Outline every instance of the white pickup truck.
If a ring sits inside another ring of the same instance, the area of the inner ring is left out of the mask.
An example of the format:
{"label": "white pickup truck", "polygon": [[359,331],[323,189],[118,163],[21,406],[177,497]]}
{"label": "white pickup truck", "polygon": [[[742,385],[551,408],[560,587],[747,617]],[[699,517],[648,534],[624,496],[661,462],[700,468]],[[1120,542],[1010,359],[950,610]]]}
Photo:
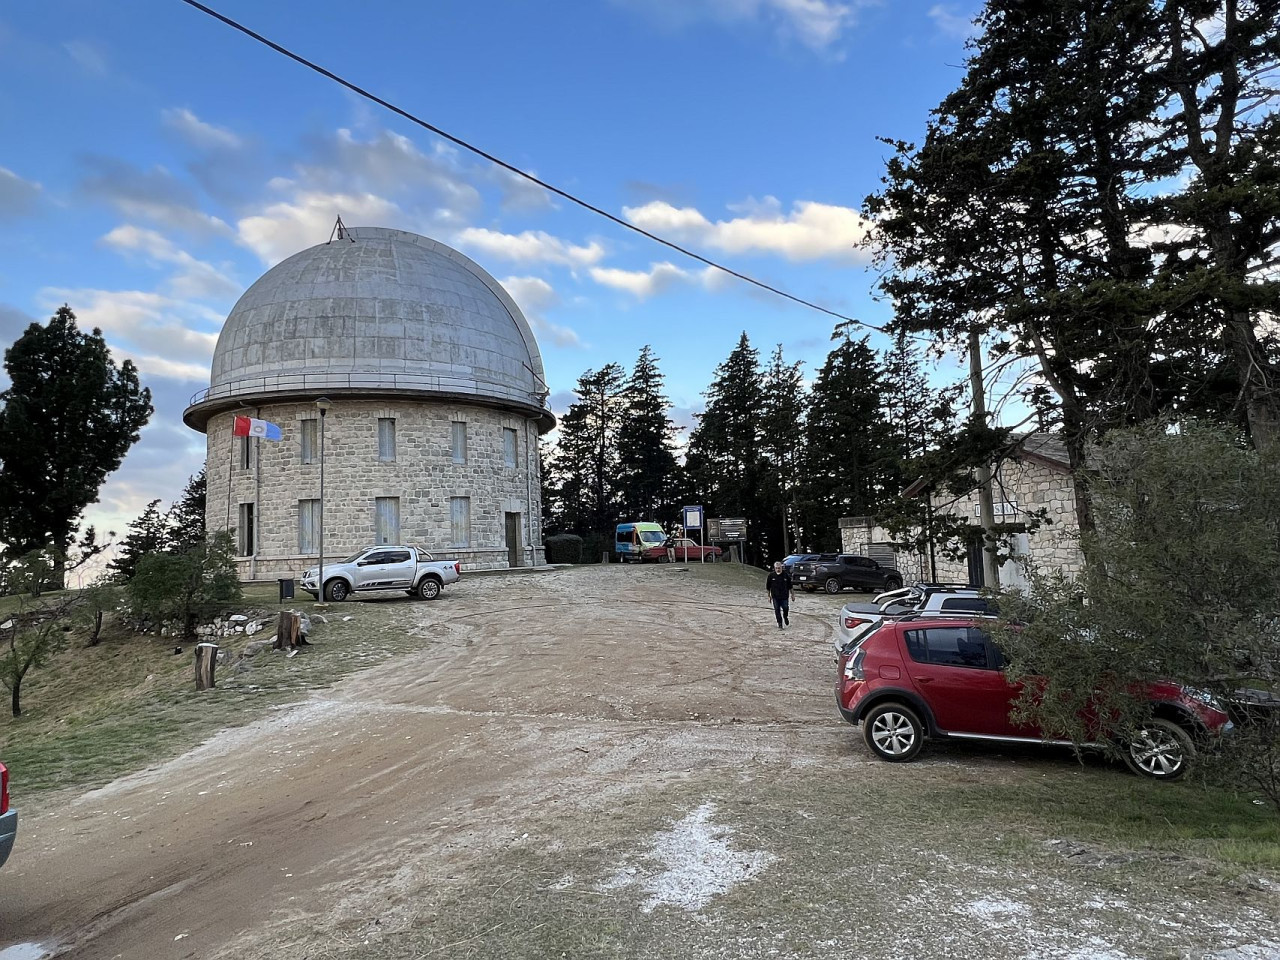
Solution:
{"label": "white pickup truck", "polygon": [[[377,591],[400,590],[425,600],[436,600],[445,585],[460,580],[460,561],[435,560],[430,553],[420,548],[385,544],[366,548],[339,562],[324,565],[324,596],[327,601],[341,602],[353,593]],[[319,596],[319,566],[307,569],[300,578],[301,589],[315,598]]]}

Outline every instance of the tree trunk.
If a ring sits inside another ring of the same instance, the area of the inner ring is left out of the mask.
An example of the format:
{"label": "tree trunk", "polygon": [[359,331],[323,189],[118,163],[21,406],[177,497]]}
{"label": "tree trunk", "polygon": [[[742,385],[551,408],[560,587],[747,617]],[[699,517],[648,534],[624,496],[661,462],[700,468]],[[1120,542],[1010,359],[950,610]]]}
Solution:
{"label": "tree trunk", "polygon": [[197,691],[212,688],[216,685],[215,676],[216,663],[218,647],[215,643],[197,643],[195,650],[195,683]]}
{"label": "tree trunk", "polygon": [[86,646],[93,647],[99,644],[101,637],[100,637],[104,614],[102,610],[100,609],[95,611],[94,615],[93,628],[92,633]]}
{"label": "tree trunk", "polygon": [[21,715],[20,700],[20,694],[21,676],[14,678],[11,688],[11,699],[12,717],[18,717]]}

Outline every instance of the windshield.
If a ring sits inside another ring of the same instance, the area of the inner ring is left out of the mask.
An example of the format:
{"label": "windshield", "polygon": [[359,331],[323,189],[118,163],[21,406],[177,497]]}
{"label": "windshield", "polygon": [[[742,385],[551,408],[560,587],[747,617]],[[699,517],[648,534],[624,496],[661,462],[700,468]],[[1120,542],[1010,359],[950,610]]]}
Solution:
{"label": "windshield", "polygon": [[340,561],[342,563],[353,563],[366,553],[368,550],[362,550]]}
{"label": "windshield", "polygon": [[646,543],[662,543],[667,539],[665,534],[660,531],[641,531],[640,536],[641,540]]}

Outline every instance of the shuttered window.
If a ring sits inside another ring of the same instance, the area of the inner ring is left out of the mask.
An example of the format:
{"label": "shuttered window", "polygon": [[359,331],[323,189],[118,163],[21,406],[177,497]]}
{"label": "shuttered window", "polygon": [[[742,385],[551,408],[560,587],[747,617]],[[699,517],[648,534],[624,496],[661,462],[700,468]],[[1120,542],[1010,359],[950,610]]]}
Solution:
{"label": "shuttered window", "polygon": [[318,463],[319,457],[318,421],[314,419],[300,421],[300,436],[301,444],[300,459],[303,464]]}
{"label": "shuttered window", "polygon": [[389,462],[396,460],[396,422],[394,418],[378,418],[378,461]]}
{"label": "shuttered window", "polygon": [[380,544],[398,544],[400,540],[400,499],[393,497],[380,497],[375,499],[375,532],[376,542]]}
{"label": "shuttered window", "polygon": [[470,497],[455,497],[450,499],[451,535],[451,545],[455,547],[470,547]]}
{"label": "shuttered window", "polygon": [[506,467],[513,468],[517,467],[518,455],[518,439],[517,430],[510,428],[504,428],[503,432],[504,448],[504,462]]}
{"label": "shuttered window", "polygon": [[298,500],[298,551],[304,555],[313,555],[319,550],[320,512],[320,501],[316,499]]}
{"label": "shuttered window", "polygon": [[452,461],[457,464],[467,463],[467,423],[460,421],[452,421],[451,426],[451,443]]}

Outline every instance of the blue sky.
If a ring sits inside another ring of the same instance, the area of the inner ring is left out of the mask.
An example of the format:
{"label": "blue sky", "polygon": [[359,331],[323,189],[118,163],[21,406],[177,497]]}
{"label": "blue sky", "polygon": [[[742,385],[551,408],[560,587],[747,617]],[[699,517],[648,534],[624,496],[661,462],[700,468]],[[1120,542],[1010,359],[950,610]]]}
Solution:
{"label": "blue sky", "polygon": [[[87,518],[120,531],[155,496],[171,501],[204,459],[204,438],[181,425],[181,410],[203,385],[220,324],[240,293],[275,261],[328,238],[333,220],[414,230],[460,248],[506,284],[538,332],[556,412],[563,412],[579,374],[614,360],[629,365],[646,342],[658,354],[680,422],[690,425],[712,373],[745,330],[764,356],[777,344],[812,372],[828,351],[832,319],[749,288],[525,184],[292,63],[176,0],[106,4],[92,0],[49,0],[0,8],[0,336],[6,346],[31,322],[69,302],[84,326],[100,326],[118,358],[132,357],[155,395],[156,415]],[[578,0],[351,4],[321,0],[223,1],[212,6],[428,120],[618,215],[800,296],[877,325],[888,310],[872,299],[874,273],[853,245],[869,228],[857,210],[877,185],[887,149],[874,138],[920,136],[930,109],[961,80],[965,37],[978,3],[901,0]]]}

